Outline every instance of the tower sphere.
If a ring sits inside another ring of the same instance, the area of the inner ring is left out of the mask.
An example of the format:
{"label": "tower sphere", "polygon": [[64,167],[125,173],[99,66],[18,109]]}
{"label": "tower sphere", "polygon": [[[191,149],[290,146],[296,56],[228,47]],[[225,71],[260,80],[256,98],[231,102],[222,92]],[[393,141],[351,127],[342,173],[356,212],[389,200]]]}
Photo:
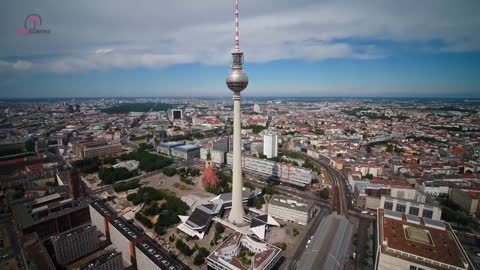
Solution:
{"label": "tower sphere", "polygon": [[247,87],[248,83],[248,77],[245,72],[241,69],[232,69],[232,71],[228,74],[226,79],[226,83],[229,89],[235,92],[240,92],[244,90]]}

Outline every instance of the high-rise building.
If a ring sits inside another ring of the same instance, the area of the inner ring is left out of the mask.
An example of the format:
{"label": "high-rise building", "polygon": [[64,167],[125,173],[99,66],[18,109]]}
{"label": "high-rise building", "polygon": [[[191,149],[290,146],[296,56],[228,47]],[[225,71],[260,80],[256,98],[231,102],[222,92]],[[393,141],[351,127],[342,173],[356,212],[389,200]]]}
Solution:
{"label": "high-rise building", "polygon": [[109,207],[100,201],[94,201],[89,206],[89,212],[92,224],[95,225],[98,230],[110,240],[110,234],[109,221],[113,220],[116,216],[116,212],[115,212]]}
{"label": "high-rise building", "polygon": [[267,158],[270,158],[277,157],[278,153],[278,137],[277,135],[272,133],[269,133],[264,135],[263,150],[263,154],[267,156]]}
{"label": "high-rise building", "polygon": [[63,265],[73,261],[98,249],[99,245],[95,226],[90,224],[86,224],[75,228],[55,236],[52,236],[50,240],[51,240],[55,254],[56,259],[58,263]]}
{"label": "high-rise building", "polygon": [[171,114],[172,121],[173,120],[183,119],[183,113],[182,109],[172,109]]}
{"label": "high-rise building", "polygon": [[241,98],[240,93],[248,86],[248,77],[244,71],[242,66],[243,62],[243,53],[240,49],[239,42],[239,23],[238,0],[236,0],[235,19],[235,47],[232,53],[232,65],[231,70],[226,79],[226,83],[229,89],[233,91],[234,108],[233,157],[233,171],[232,208],[228,218],[228,220],[234,224],[239,224],[243,223],[244,209],[243,211],[242,188],[243,185],[242,180],[241,157]]}
{"label": "high-rise building", "polygon": [[254,104],[253,108],[254,112],[259,113],[261,112],[261,109],[259,105],[258,104]]}
{"label": "high-rise building", "polygon": [[112,243],[122,254],[123,262],[124,266],[136,265],[135,264],[136,257],[135,252],[135,245],[140,242],[144,240],[146,237],[145,233],[142,231],[140,229],[123,218],[119,217],[109,221],[110,239]]}

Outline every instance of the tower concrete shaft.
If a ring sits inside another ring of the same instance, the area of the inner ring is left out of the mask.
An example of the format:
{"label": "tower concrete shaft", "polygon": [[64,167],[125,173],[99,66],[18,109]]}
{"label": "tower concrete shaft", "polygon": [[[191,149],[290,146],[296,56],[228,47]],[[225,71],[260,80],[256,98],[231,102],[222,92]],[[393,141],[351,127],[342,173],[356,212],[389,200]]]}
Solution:
{"label": "tower concrete shaft", "polygon": [[242,191],[243,187],[242,170],[241,165],[242,159],[241,124],[241,98],[240,93],[248,86],[248,78],[246,74],[243,70],[243,53],[240,49],[239,44],[239,23],[238,0],[236,0],[235,17],[235,47],[232,53],[232,67],[231,71],[227,77],[226,81],[228,88],[234,92],[233,98],[234,106],[234,119],[233,142],[233,165],[232,180],[233,184],[232,191],[232,207],[228,219],[232,224],[240,224],[245,223],[243,219],[244,215]]}
{"label": "tower concrete shaft", "polygon": [[234,107],[234,118],[233,141],[233,170],[232,177],[233,175],[232,202],[232,207],[228,219],[231,223],[236,224],[240,224],[244,222],[243,219],[244,214],[243,203],[243,199],[242,192],[243,184],[241,162],[242,155],[241,150],[242,145],[241,142],[241,99],[240,92],[235,92],[233,97]]}

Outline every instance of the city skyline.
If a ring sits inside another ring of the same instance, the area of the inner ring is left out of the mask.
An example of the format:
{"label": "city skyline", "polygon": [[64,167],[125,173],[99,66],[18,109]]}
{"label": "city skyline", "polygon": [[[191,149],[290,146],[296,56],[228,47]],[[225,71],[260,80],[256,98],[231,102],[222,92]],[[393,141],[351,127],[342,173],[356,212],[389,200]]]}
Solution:
{"label": "city skyline", "polygon": [[[478,89],[478,69],[480,65],[480,42],[475,32],[480,23],[475,13],[479,5],[474,1],[466,1],[461,4],[442,1],[416,3],[412,1],[397,3],[393,1],[353,3],[319,2],[306,0],[294,4],[284,1],[265,1],[260,4],[244,0],[242,47],[249,52],[246,66],[253,82],[245,96],[331,96],[402,97],[480,97]],[[98,97],[131,96],[197,96],[201,93],[206,96],[224,95],[225,87],[221,79],[228,66],[232,38],[230,18],[234,11],[230,2],[206,1],[201,4],[179,1],[168,3],[143,2],[139,4],[102,2],[93,8],[87,3],[57,3],[46,1],[37,6],[27,3],[2,3],[1,15],[7,23],[0,26],[3,42],[0,46],[0,98],[29,97]],[[41,14],[43,29],[48,29],[51,33],[22,35],[14,31],[22,26],[28,14]]]}

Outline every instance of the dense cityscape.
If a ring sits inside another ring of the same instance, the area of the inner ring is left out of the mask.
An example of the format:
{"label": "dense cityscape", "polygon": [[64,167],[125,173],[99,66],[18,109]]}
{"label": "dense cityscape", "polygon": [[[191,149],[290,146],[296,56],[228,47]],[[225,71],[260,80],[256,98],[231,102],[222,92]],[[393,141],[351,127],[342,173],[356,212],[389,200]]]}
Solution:
{"label": "dense cityscape", "polygon": [[[444,269],[435,267],[455,267],[447,269],[474,269],[479,263],[478,226],[480,183],[479,178],[480,108],[475,100],[355,99],[331,98],[307,100],[291,98],[247,98],[243,100],[241,131],[244,224],[234,225],[227,220],[232,204],[232,187],[233,111],[230,99],[196,98],[140,98],[40,100],[35,101],[11,100],[1,103],[1,151],[2,197],[5,203],[2,209],[2,268],[59,269],[121,269],[132,266],[141,269],[218,269],[317,269],[315,265],[324,264],[326,270],[338,263],[345,269],[386,269],[381,265],[414,264],[423,269]],[[237,254],[226,256],[235,245],[241,245]]]}
{"label": "dense cityscape", "polygon": [[0,3],[2,44],[0,51],[0,270],[417,270],[480,270],[480,128],[478,12],[479,3],[439,1],[326,1],[246,0],[245,37],[240,44],[240,1],[129,1],[61,2],[45,0],[38,3]]}

